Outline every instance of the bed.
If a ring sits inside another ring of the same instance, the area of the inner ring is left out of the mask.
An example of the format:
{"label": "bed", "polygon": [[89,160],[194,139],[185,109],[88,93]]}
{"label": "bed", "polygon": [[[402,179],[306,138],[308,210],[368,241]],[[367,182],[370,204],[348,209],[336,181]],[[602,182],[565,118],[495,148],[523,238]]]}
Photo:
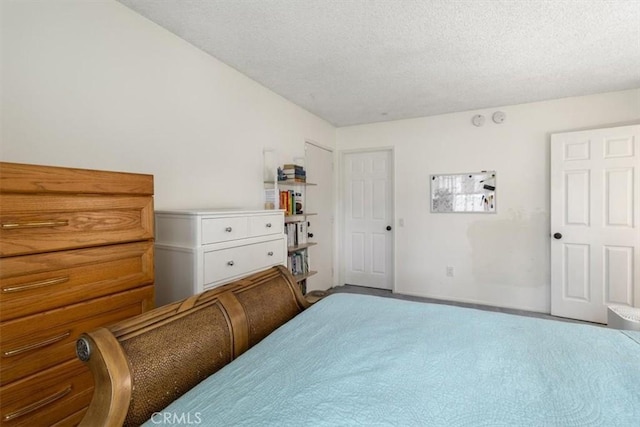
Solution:
{"label": "bed", "polygon": [[84,334],[78,342],[78,356],[88,364],[97,382],[93,399],[83,423],[87,425],[168,425],[191,424],[218,426],[428,425],[454,426],[481,425],[572,426],[593,425],[634,426],[640,421],[640,332],[621,330],[449,306],[354,294],[333,294],[310,306],[286,270],[280,266],[114,325]]}

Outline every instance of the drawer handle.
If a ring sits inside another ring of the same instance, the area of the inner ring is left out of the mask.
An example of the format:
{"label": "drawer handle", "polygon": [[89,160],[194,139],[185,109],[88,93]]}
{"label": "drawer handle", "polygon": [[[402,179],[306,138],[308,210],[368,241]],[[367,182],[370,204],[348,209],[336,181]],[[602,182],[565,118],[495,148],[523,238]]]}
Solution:
{"label": "drawer handle", "polygon": [[51,221],[36,221],[9,223],[3,223],[1,226],[2,229],[9,229],[32,228],[57,227],[62,226],[69,226],[69,220],[53,220]]}
{"label": "drawer handle", "polygon": [[55,278],[35,282],[16,286],[10,286],[2,288],[2,293],[11,293],[29,290],[44,287],[66,282],[69,280],[69,276],[63,276]]}
{"label": "drawer handle", "polygon": [[61,334],[44,340],[39,342],[3,352],[3,357],[11,357],[20,354],[58,342],[70,336],[70,331]]}
{"label": "drawer handle", "polygon": [[226,232],[230,232],[232,231],[232,227],[226,227],[225,230]]}
{"label": "drawer handle", "polygon": [[267,228],[271,228],[272,226],[272,224],[271,223],[267,223],[266,226]]}
{"label": "drawer handle", "polygon": [[270,251],[266,254],[269,256],[273,256],[274,254],[274,252],[272,251]]}
{"label": "drawer handle", "polygon": [[228,261],[227,264],[229,266],[233,266],[235,264],[234,261]]}
{"label": "drawer handle", "polygon": [[33,403],[18,410],[14,412],[8,414],[3,417],[3,421],[7,422],[37,410],[41,408],[60,399],[70,393],[73,387],[69,386],[68,387],[41,400]]}

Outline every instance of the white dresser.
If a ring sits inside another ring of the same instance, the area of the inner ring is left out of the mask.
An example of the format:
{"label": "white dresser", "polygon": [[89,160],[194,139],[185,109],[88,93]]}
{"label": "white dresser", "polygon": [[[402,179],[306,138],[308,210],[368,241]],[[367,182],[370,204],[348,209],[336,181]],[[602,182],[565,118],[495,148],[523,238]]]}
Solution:
{"label": "white dresser", "polygon": [[155,263],[156,281],[156,306],[164,305],[221,285],[239,277],[279,264],[286,265],[287,254],[286,239],[284,232],[284,211],[278,210],[241,211],[237,210],[175,210],[171,211],[155,211],[156,225]]}

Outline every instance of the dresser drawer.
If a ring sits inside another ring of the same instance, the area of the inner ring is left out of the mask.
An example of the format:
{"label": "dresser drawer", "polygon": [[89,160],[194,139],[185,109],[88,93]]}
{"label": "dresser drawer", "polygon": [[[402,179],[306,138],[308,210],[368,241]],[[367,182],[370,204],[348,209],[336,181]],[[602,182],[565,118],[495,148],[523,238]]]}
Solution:
{"label": "dresser drawer", "polygon": [[88,408],[86,407],[76,412],[63,419],[52,424],[51,427],[74,427],[78,426],[83,419],[86,414]]}
{"label": "dresser drawer", "polygon": [[139,314],[152,308],[153,294],[153,286],[144,287],[96,299],[59,309],[0,323],[0,355],[2,363],[0,367],[0,384],[4,385],[60,363],[75,358],[75,343],[80,334]]}
{"label": "dresser drawer", "polygon": [[254,271],[274,265],[283,263],[284,257],[284,239],[280,239],[240,246],[214,251],[204,253],[204,289],[213,284]]}
{"label": "dresser drawer", "polygon": [[265,242],[261,244],[252,245],[250,253],[256,264],[255,269],[261,269],[280,264],[284,264],[286,257],[285,240],[283,239],[276,240]]}
{"label": "dresser drawer", "polygon": [[153,176],[145,174],[70,168],[51,166],[0,162],[0,191],[4,193],[30,193],[34,194],[51,193],[84,194],[120,194],[153,195],[154,189]]}
{"label": "dresser drawer", "polygon": [[0,322],[76,303],[86,299],[98,297],[153,283],[154,275],[153,254],[153,241],[141,242],[42,254],[18,256],[0,259]]}
{"label": "dresser drawer", "polygon": [[284,229],[284,218],[282,214],[270,214],[268,215],[258,215],[249,217],[249,233],[250,237],[255,237],[274,234],[282,234]]}
{"label": "dresser drawer", "polygon": [[202,244],[206,245],[207,244],[216,243],[239,239],[248,237],[248,225],[246,217],[223,217],[221,218],[206,218],[202,219]]}
{"label": "dresser drawer", "polygon": [[153,219],[153,198],[148,196],[80,196],[14,194],[0,194],[0,257],[10,256],[60,250],[152,239],[154,234]]}
{"label": "dresser drawer", "polygon": [[85,408],[90,403],[93,392],[93,381],[91,373],[78,359],[69,361],[25,379],[0,388],[0,399],[2,403],[0,411],[0,421],[2,426],[40,426],[51,425],[55,422],[70,416]]}

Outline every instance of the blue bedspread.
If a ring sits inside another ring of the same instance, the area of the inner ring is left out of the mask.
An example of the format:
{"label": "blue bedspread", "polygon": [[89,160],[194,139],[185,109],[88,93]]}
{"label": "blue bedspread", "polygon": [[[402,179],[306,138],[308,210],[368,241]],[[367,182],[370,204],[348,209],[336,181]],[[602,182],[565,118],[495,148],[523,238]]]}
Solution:
{"label": "blue bedspread", "polygon": [[640,333],[456,307],[350,294],[334,294],[322,300],[280,328],[235,361],[204,381],[147,423],[151,427],[167,413],[176,419],[211,426],[527,426],[640,426]]}

